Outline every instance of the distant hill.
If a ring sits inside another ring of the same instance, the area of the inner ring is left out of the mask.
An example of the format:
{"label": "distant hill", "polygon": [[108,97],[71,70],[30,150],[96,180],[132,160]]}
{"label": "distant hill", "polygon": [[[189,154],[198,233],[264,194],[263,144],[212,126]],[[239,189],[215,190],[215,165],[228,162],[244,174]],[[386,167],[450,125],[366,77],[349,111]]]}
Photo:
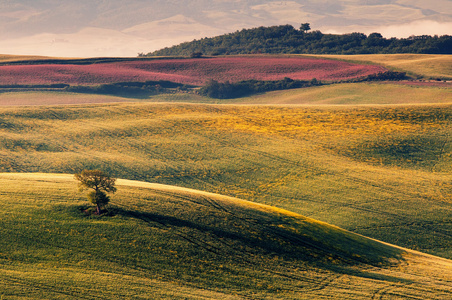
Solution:
{"label": "distant hill", "polygon": [[247,29],[211,38],[205,38],[148,53],[144,56],[186,56],[203,54],[208,55],[226,55],[266,53],[271,54],[281,53],[296,54],[382,54],[405,53],[432,54],[452,54],[452,36],[448,35],[438,36],[431,36],[425,35],[399,39],[395,38],[386,39],[379,33],[372,33],[368,35],[356,32],[348,34],[325,34],[319,31],[299,30],[290,25],[279,25],[281,26],[262,27]]}

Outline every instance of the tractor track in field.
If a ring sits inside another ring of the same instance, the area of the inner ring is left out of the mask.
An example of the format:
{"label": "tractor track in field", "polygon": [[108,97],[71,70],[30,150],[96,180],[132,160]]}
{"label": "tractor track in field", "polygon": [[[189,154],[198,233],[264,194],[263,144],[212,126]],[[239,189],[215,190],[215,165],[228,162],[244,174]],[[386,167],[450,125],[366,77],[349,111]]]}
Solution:
{"label": "tractor track in field", "polygon": [[[398,284],[392,284],[381,288],[375,291],[372,295],[371,300],[395,299],[405,299],[422,300],[429,299],[430,296],[427,295],[433,291],[415,287],[408,287],[413,285],[408,283],[407,286],[402,285]],[[425,291],[422,295],[417,296],[415,295],[410,295],[406,293],[401,294],[400,292],[397,292],[397,288],[404,288],[412,292],[416,291],[420,293],[420,292]],[[448,299],[446,298],[438,298],[436,295],[433,299]],[[443,297],[447,297],[445,293]]]}
{"label": "tractor track in field", "polygon": [[385,297],[386,293],[392,289],[393,289],[394,285],[390,285],[377,289],[373,294],[371,300],[381,300]]}
{"label": "tractor track in field", "polygon": [[[232,250],[233,251],[226,251],[223,249],[212,245],[211,243],[197,239],[184,232],[177,230],[173,227],[170,227],[163,223],[157,222],[161,227],[161,229],[171,230],[172,234],[177,236],[184,240],[213,254],[231,259],[235,256],[237,264],[249,267],[251,265],[261,269],[264,272],[288,279],[297,282],[301,282],[304,284],[309,284],[322,285],[324,279],[320,280],[307,276],[303,276],[300,274],[292,275],[277,271],[268,267],[265,267],[263,263],[257,262],[251,258],[257,258],[254,253],[235,248],[234,246],[227,243],[218,238],[214,238],[211,236],[215,241]],[[282,289],[290,291],[294,291],[303,292],[310,289],[309,287],[297,287],[287,282]],[[140,219],[144,222],[150,224],[157,221],[154,221]]]}
{"label": "tractor track in field", "polygon": [[[54,247],[72,252],[84,253],[88,256],[92,256],[96,259],[100,259],[122,266],[120,273],[116,270],[111,272],[115,274],[127,275],[132,276],[137,276],[137,274],[130,271],[126,271],[126,269],[130,269],[139,272],[139,274],[147,278],[149,277],[149,273],[150,269],[145,267],[141,265],[127,264],[127,261],[121,259],[117,259],[110,257],[100,256],[86,250],[86,248],[82,247],[73,246],[69,247],[64,247],[59,244],[55,244],[48,242],[22,234],[20,234],[13,230],[9,230],[4,228],[0,228],[0,232],[1,230],[13,233],[17,235],[21,235],[22,237],[32,241],[36,244],[41,244],[41,245]],[[55,293],[55,290],[52,288],[58,288],[55,286],[47,285],[45,284],[35,283],[37,289],[41,286],[40,290],[47,290]],[[23,286],[24,285],[28,286],[33,285],[34,282],[23,279],[10,276],[12,278],[8,281],[12,282],[16,279],[17,282],[24,282]],[[97,296],[90,298],[83,296],[79,296],[77,293],[76,299],[103,299],[107,300],[112,298],[104,298],[100,296]],[[194,283],[184,282],[184,286],[189,286],[195,288],[199,288],[199,286]],[[167,274],[159,274],[163,277],[160,280],[164,281],[172,276],[170,276]],[[208,288],[204,286],[202,290],[207,290],[215,292],[218,292],[218,290]],[[62,292],[61,294],[71,295],[75,297],[74,295]],[[4,277],[0,274],[0,279]],[[242,294],[240,297],[245,298]]]}
{"label": "tractor track in field", "polygon": [[[230,142],[225,141],[218,138],[214,138],[214,134],[208,135],[197,132],[198,135],[204,138],[215,142],[226,147],[248,154],[253,154],[259,157],[265,157],[271,161],[275,161],[284,164],[293,168],[294,166],[299,167],[303,170],[309,170],[312,174],[320,173],[324,174],[326,170],[321,170],[317,167],[312,165],[308,166],[297,160],[293,160],[255,149],[239,147]],[[346,204],[342,202],[338,202],[328,198],[328,203],[334,203],[337,205],[354,209],[364,211],[378,215],[385,215],[393,219],[404,221],[408,221],[407,217],[402,216],[397,213],[392,213],[388,211],[365,208],[359,205],[353,204]],[[371,186],[380,190],[388,191],[389,190],[394,193],[402,195],[403,194],[394,187],[392,187],[358,177],[351,174],[344,174],[351,182],[355,182],[365,186]],[[268,165],[263,162],[257,163],[253,160],[242,158],[244,160],[255,165],[260,165],[261,167],[268,168]],[[297,171],[288,171],[284,176],[289,176],[298,173]],[[319,200],[309,200],[311,201],[324,204],[326,202]],[[422,198],[426,200],[431,200],[427,196]],[[418,197],[422,195],[413,195],[412,196]],[[280,199],[287,199],[285,196]],[[403,196],[407,196],[404,193]],[[203,180],[199,179],[203,182]]]}
{"label": "tractor track in field", "polygon": [[[308,170],[313,173],[324,172],[317,167],[304,165],[299,161],[293,160],[255,149],[251,149],[242,147],[238,147],[234,144],[213,138],[212,135],[201,134],[197,133],[205,138],[210,139],[224,146],[241,152],[254,154],[258,156],[267,158],[271,161],[275,161],[292,167],[296,166],[300,168],[300,170]],[[411,219],[409,216],[405,216],[395,213],[389,211],[372,209],[363,207],[360,205],[340,202],[329,198],[328,203],[333,203],[338,206],[351,208],[360,211],[365,211],[377,215],[384,215],[394,220],[398,220],[408,224]],[[393,187],[365,179],[352,174],[342,174],[346,176],[350,182],[355,182],[364,186],[371,186],[379,190],[387,192],[389,190],[391,193],[406,197],[406,193],[399,192],[396,187]],[[430,197],[412,193],[411,197],[421,198],[428,201],[432,201]],[[293,170],[286,172],[285,176],[290,176],[299,172]],[[324,201],[311,199],[308,201],[325,204]],[[280,197],[280,199],[288,200],[288,197]],[[255,161],[245,159],[243,159],[251,163]],[[263,167],[268,167],[268,165],[261,163]],[[444,149],[446,143],[443,146]]]}
{"label": "tractor track in field", "polygon": [[[201,196],[203,202],[194,200],[192,197],[187,196],[183,196],[179,194],[167,191],[153,190],[155,192],[178,199],[200,205],[221,213],[230,215],[244,223],[249,223],[261,230],[262,232],[266,232],[274,235],[275,236],[299,246],[305,247],[309,249],[314,249],[320,253],[325,254],[329,254],[338,259],[341,259],[344,263],[352,265],[357,264],[368,264],[369,262],[354,258],[346,258],[344,253],[339,254],[335,253],[332,254],[330,249],[307,240],[298,236],[297,234],[289,233],[274,226],[268,225],[266,222],[256,218],[239,215],[227,209],[222,205],[213,199],[206,196]],[[209,237],[236,252],[254,256],[255,253],[242,248],[237,248],[225,242],[213,232]],[[188,238],[184,232],[181,237],[195,244],[203,243],[207,250],[211,251],[212,247],[208,242],[202,241],[197,241],[196,237],[190,236]],[[163,224],[159,222],[162,226],[167,226],[167,224]],[[182,234],[180,230],[178,234]]]}
{"label": "tractor track in field", "polygon": [[[318,279],[298,274],[292,274],[276,271],[276,267],[291,268],[290,262],[282,261],[278,262],[275,268],[266,267],[264,262],[260,261],[259,254],[226,242],[214,233],[208,235],[210,241],[202,240],[184,231],[177,229],[177,226],[172,226],[154,219],[142,218],[138,218],[146,223],[151,224],[157,223],[162,229],[169,230],[175,235],[191,243],[197,247],[200,247],[213,254],[229,258],[230,259],[234,257],[236,262],[246,265],[254,265],[262,270],[271,274],[307,284],[309,285],[298,289],[300,292],[313,290],[312,291],[324,289],[332,282],[336,279],[336,275],[329,275],[322,279]],[[252,222],[263,230],[276,234],[283,238],[289,239],[288,235],[282,235],[273,228],[268,226],[262,225],[262,222],[256,222],[256,220],[251,218],[243,218],[226,209],[222,206],[211,199],[207,203],[203,203],[196,201],[189,197],[185,197],[171,192],[156,191],[152,191],[163,195],[178,198],[184,201],[189,201],[197,205],[200,205],[229,214],[245,222]],[[308,247],[317,248],[318,251],[327,252],[329,249],[320,248],[315,245],[297,239],[291,238],[292,242],[303,243]],[[133,209],[133,207],[127,205],[114,203],[126,209]],[[363,262],[348,260],[350,264],[361,264]],[[294,286],[288,283],[287,290],[294,290]],[[222,247],[212,245],[212,243],[220,243]],[[332,278],[329,276],[335,276]]]}
{"label": "tractor track in field", "polygon": [[[318,275],[309,275],[312,266],[300,271],[295,270],[299,267],[303,268],[302,264],[293,265],[291,261],[283,259],[269,263],[260,257],[260,253],[251,251],[244,251],[245,247],[238,247],[223,240],[212,231],[200,238],[196,234],[168,223],[164,219],[138,218],[151,226],[163,229],[197,247],[204,249],[210,253],[226,257],[237,262],[237,265],[252,266],[264,272],[286,280],[277,287],[281,290],[294,291],[298,293],[308,292],[317,295],[323,290],[329,291],[342,290],[349,288],[340,277],[345,276],[350,276],[367,278],[365,274],[361,276],[359,271],[355,273],[347,268],[348,264],[367,267],[362,261],[350,259],[344,261],[339,269],[339,274],[325,269]],[[189,203],[202,206],[214,212],[233,217],[242,222],[251,223],[257,228],[295,244],[301,244],[322,252],[329,251],[328,249],[307,243],[295,234],[277,229],[265,220],[246,216],[246,211],[234,211],[234,206],[229,206],[229,202],[220,198],[210,197],[207,193],[199,195],[195,192],[196,197],[189,195],[191,191],[187,190],[187,194],[181,194],[176,191],[164,190],[157,188],[148,188],[154,193],[173,198],[177,201],[182,201],[182,205]],[[407,295],[401,290],[406,288],[407,284],[400,283],[382,288],[375,292],[372,299],[385,299],[385,297],[397,295],[407,298],[420,299],[417,294],[421,295],[422,285],[414,284],[412,294]],[[36,235],[31,234],[31,240],[38,243],[72,251],[84,253],[95,258],[97,254],[75,247],[66,247],[57,243],[57,239],[48,240],[40,238]],[[127,266],[120,273],[138,275],[130,271],[133,269],[149,276],[149,269],[136,265],[128,265],[126,260],[118,258],[100,257],[98,257],[122,266]],[[85,293],[83,297],[76,297],[77,290],[61,288],[61,293],[71,297],[85,299],[103,299],[99,297],[90,298]],[[0,228],[0,231],[29,239],[28,235],[6,228]],[[133,212],[141,205],[136,206],[119,203],[112,203]],[[43,283],[41,287],[37,286],[36,290],[52,291],[52,284]],[[392,284],[382,279],[370,277],[370,279],[377,281],[381,284]],[[17,278],[19,284],[22,279],[11,276],[3,280],[12,282]],[[435,285],[435,290],[429,294],[445,293]],[[36,288],[33,284],[27,285],[26,278],[21,285]],[[212,259],[208,264],[215,265],[215,259]],[[186,285],[196,287],[196,283],[189,283]],[[167,274],[162,274],[163,278],[172,277]],[[145,201],[153,201],[145,197]],[[245,296],[239,295],[244,298],[251,299]],[[221,291],[213,289],[210,291]],[[449,290],[445,287],[444,291]]]}

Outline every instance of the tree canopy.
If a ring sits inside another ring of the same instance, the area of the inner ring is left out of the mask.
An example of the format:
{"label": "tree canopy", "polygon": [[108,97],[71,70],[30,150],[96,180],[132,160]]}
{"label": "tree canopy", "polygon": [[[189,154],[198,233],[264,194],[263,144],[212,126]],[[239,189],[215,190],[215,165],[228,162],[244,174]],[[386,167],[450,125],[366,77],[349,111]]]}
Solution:
{"label": "tree canopy", "polygon": [[403,53],[444,54],[452,54],[452,36],[447,35],[441,36],[431,36],[425,35],[399,39],[395,38],[385,38],[379,33],[372,33],[368,36],[358,32],[346,34],[325,34],[317,30],[311,31],[310,23],[302,23],[299,31],[291,25],[285,25],[247,29],[211,38],[205,38],[148,53],[147,56],[189,56],[193,53],[202,53],[206,55],[251,54],[263,53],[274,54],[280,53],[295,54],[380,54]]}
{"label": "tree canopy", "polygon": [[111,177],[103,172],[99,170],[83,170],[82,172],[74,175],[74,178],[79,181],[79,186],[80,190],[89,189],[93,190],[87,195],[88,199],[91,203],[96,204],[97,209],[97,213],[100,214],[102,206],[108,204],[110,199],[106,193],[113,193],[117,190],[115,186],[116,179]]}
{"label": "tree canopy", "polygon": [[311,28],[309,23],[302,23],[300,27],[300,30],[304,32],[306,32],[310,30]]}

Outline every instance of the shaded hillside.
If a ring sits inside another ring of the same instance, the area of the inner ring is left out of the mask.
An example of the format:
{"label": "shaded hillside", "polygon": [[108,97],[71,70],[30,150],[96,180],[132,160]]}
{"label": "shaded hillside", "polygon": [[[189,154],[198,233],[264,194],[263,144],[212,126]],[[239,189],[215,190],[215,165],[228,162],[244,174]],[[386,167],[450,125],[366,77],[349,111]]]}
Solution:
{"label": "shaded hillside", "polygon": [[198,53],[202,53],[207,55],[252,54],[260,53],[275,54],[378,54],[403,53],[448,54],[452,54],[452,36],[416,36],[402,39],[392,38],[388,39],[377,33],[373,33],[368,36],[362,33],[355,33],[338,35],[334,34],[324,34],[319,31],[308,32],[296,29],[290,25],[280,25],[282,26],[261,27],[250,29],[244,29],[240,31],[211,38],[205,38],[148,53],[146,56],[188,56]]}
{"label": "shaded hillside", "polygon": [[71,299],[111,299],[115,298],[162,299],[307,299],[321,298],[367,299],[389,295],[404,298],[444,298],[452,292],[451,261],[412,252],[375,241],[287,211],[218,195],[186,189],[118,179],[118,191],[113,197],[109,213],[103,216],[89,216],[84,213],[87,204],[85,195],[77,191],[77,185],[72,175],[40,174],[0,174],[0,198],[3,208],[0,212],[0,248],[0,297],[7,299],[24,297],[36,299],[62,298]]}

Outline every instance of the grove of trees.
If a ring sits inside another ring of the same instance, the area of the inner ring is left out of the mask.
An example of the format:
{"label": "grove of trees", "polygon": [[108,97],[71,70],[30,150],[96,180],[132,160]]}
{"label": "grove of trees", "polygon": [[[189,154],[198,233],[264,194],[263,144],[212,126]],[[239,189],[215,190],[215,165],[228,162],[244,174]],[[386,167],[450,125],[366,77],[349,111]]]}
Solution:
{"label": "grove of trees", "polygon": [[253,94],[270,91],[290,89],[321,85],[322,83],[315,78],[309,81],[298,80],[294,80],[290,78],[285,78],[281,80],[271,81],[249,80],[242,81],[234,83],[226,82],[220,82],[213,80],[208,82],[199,90],[199,94],[213,98],[222,99],[229,99],[242,97]]}
{"label": "grove of trees", "polygon": [[311,31],[310,23],[302,23],[299,30],[290,25],[285,25],[247,29],[211,38],[205,38],[152,52],[143,56],[190,56],[194,53],[207,55],[250,54],[264,53],[273,54],[281,53],[292,54],[378,54],[405,53],[444,54],[452,54],[452,36],[448,35],[438,36],[431,36],[425,35],[399,39],[395,38],[385,38],[379,33],[372,33],[367,35],[357,32],[346,34],[325,34],[317,30]]}

